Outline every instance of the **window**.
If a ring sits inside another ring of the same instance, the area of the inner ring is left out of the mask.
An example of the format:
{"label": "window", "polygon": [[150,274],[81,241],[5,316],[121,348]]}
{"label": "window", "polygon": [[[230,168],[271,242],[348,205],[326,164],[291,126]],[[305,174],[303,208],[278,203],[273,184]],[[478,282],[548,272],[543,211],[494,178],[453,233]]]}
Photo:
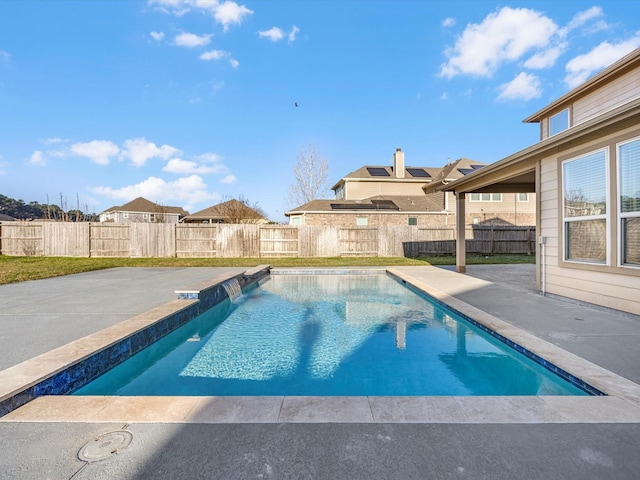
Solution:
{"label": "window", "polygon": [[342,185],[335,189],[335,199],[344,199],[344,188]]}
{"label": "window", "polygon": [[469,193],[469,200],[472,202],[502,202],[502,193]]}
{"label": "window", "polygon": [[549,118],[549,136],[555,135],[569,128],[569,110],[565,109]]}
{"label": "window", "polygon": [[640,266],[640,139],[636,139],[618,146],[618,176],[620,247],[620,265]]}
{"label": "window", "polygon": [[367,226],[368,224],[368,217],[356,217],[356,225],[359,226]]}
{"label": "window", "polygon": [[517,200],[518,198],[518,202],[528,202],[529,200],[529,194],[527,193],[518,193],[517,196],[518,194]]}
{"label": "window", "polygon": [[129,212],[123,212],[123,218],[129,218]]}
{"label": "window", "polygon": [[417,225],[418,224],[418,220],[417,217],[409,217],[408,220],[408,225],[413,226]]}
{"label": "window", "polygon": [[290,225],[295,226],[299,226],[302,224],[301,219],[302,221],[302,217],[299,215],[295,216],[291,216],[290,219]]}
{"label": "window", "polygon": [[562,165],[562,175],[564,242],[564,260],[577,261],[603,264],[607,262],[607,187],[608,183],[607,174],[607,150],[603,149],[577,158],[565,161]]}

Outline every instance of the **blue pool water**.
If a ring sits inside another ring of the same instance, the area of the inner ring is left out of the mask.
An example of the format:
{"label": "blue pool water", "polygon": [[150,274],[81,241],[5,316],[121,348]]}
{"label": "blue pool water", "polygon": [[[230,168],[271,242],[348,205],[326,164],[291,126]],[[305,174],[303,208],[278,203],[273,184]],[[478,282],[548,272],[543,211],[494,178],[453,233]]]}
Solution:
{"label": "blue pool water", "polygon": [[273,275],[232,303],[226,300],[75,392],[80,395],[305,395],[314,396],[337,395],[407,395],[424,396],[447,395],[587,395],[583,391],[424,296],[413,291],[387,275]]}

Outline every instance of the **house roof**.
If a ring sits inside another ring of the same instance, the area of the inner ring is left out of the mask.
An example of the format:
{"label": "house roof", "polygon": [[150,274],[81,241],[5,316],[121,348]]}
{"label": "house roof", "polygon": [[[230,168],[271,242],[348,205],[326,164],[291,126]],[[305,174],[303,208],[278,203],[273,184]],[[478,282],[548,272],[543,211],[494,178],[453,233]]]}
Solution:
{"label": "house roof", "polygon": [[15,218],[5,214],[0,213],[0,221],[13,221],[17,220]]}
{"label": "house roof", "polygon": [[333,213],[356,212],[368,212],[375,211],[379,213],[385,212],[389,213],[408,212],[414,213],[423,212],[439,212],[443,211],[444,203],[444,193],[436,193],[431,195],[411,196],[390,196],[388,195],[371,197],[363,200],[347,200],[325,199],[313,200],[305,204],[285,213],[285,216],[301,213]]}
{"label": "house roof", "polygon": [[189,214],[181,207],[167,206],[163,206],[150,201],[142,197],[139,197],[121,206],[113,206],[103,212],[103,213],[120,211],[148,213],[163,213],[176,214],[180,216],[185,216]]}
{"label": "house roof", "polygon": [[442,181],[452,181],[467,175],[485,166],[485,163],[480,162],[466,158],[461,158],[442,167],[437,175],[433,178],[433,182]]}
{"label": "house roof", "polygon": [[208,207],[191,215],[187,215],[184,219],[185,221],[194,220],[223,220],[229,218],[231,212],[242,212],[242,216],[247,219],[264,219],[266,218],[254,209],[236,199],[233,199]]}
{"label": "house roof", "polygon": [[423,190],[427,193],[441,191],[474,192],[535,192],[535,168],[537,160],[552,153],[557,154],[570,146],[610,131],[626,126],[636,125],[640,123],[640,98],[625,104],[557,134],[474,172],[451,182],[434,182],[423,186]]}
{"label": "house roof", "polygon": [[[380,166],[366,165],[348,174],[338,181],[332,188],[333,191],[346,181],[352,180],[373,181],[387,181],[414,183],[414,182],[425,183],[429,183],[438,180],[447,179],[451,180],[459,177],[475,169],[471,167],[484,166],[484,163],[465,158],[461,158],[442,167],[405,167],[405,178],[396,178],[393,171],[393,166]],[[457,169],[467,169],[466,173]]]}
{"label": "house roof", "polygon": [[634,69],[640,66],[640,47],[630,53],[608,67],[580,85],[546,106],[542,109],[523,120],[524,123],[538,123],[544,118],[548,116],[554,111],[579,97],[583,96],[600,87],[610,81],[615,77]]}

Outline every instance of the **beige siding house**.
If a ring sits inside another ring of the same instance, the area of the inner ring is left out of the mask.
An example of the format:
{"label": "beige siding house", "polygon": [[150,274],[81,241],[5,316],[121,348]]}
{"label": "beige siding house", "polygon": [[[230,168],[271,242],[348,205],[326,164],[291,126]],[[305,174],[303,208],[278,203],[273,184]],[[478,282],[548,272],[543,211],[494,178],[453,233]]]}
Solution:
{"label": "beige siding house", "polygon": [[99,217],[101,222],[130,223],[170,223],[177,224],[181,218],[189,214],[182,207],[163,206],[150,201],[142,197],[139,197],[121,206],[114,206],[100,213]]}
{"label": "beige siding house", "polygon": [[[464,198],[480,192],[537,192],[537,282],[541,291],[640,315],[640,48],[636,50],[525,120],[540,125],[540,141],[532,146],[447,185],[426,187],[427,192],[456,192],[459,208],[465,208]],[[461,238],[457,250],[457,270],[466,270],[464,244]]]}
{"label": "beige siding house", "polygon": [[[454,195],[448,191],[425,193],[425,186],[432,184],[446,184],[481,168],[486,164],[465,158],[461,158],[442,167],[405,167],[404,152],[399,148],[394,152],[392,166],[364,166],[340,179],[332,188],[335,193],[335,200],[314,200],[285,213],[291,225],[371,226],[386,225],[451,226],[455,224],[456,206]],[[471,196],[465,217],[465,224],[492,224],[535,225],[535,198],[526,192],[498,193],[489,192]]]}

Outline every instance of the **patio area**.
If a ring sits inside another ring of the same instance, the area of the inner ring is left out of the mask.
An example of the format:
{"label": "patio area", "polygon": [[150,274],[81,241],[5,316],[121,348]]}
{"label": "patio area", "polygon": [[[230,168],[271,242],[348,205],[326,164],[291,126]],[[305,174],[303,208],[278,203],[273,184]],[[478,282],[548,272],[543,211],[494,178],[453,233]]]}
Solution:
{"label": "patio area", "polygon": [[[516,475],[531,478],[638,478],[640,440],[639,405],[630,398],[586,397],[583,406],[576,407],[576,399],[560,400],[550,410],[549,399],[502,397],[487,398],[457,397],[321,399],[275,397],[274,405],[257,408],[255,404],[220,398],[109,400],[115,404],[91,405],[70,401],[71,397],[48,397],[38,408],[36,400],[0,420],[0,468],[11,478],[275,478],[512,478]],[[175,290],[224,273],[224,269],[189,268],[185,269],[118,269],[2,286],[0,369],[4,369],[175,299]],[[640,353],[637,348],[640,320],[635,316],[539,295],[535,290],[534,265],[486,266],[470,266],[466,275],[435,267],[400,267],[396,269],[461,302],[508,323],[622,378],[622,382],[640,382]],[[131,445],[92,463],[78,459],[82,446],[99,436],[122,430],[131,432]],[[108,298],[109,311],[100,306],[100,298]]]}

